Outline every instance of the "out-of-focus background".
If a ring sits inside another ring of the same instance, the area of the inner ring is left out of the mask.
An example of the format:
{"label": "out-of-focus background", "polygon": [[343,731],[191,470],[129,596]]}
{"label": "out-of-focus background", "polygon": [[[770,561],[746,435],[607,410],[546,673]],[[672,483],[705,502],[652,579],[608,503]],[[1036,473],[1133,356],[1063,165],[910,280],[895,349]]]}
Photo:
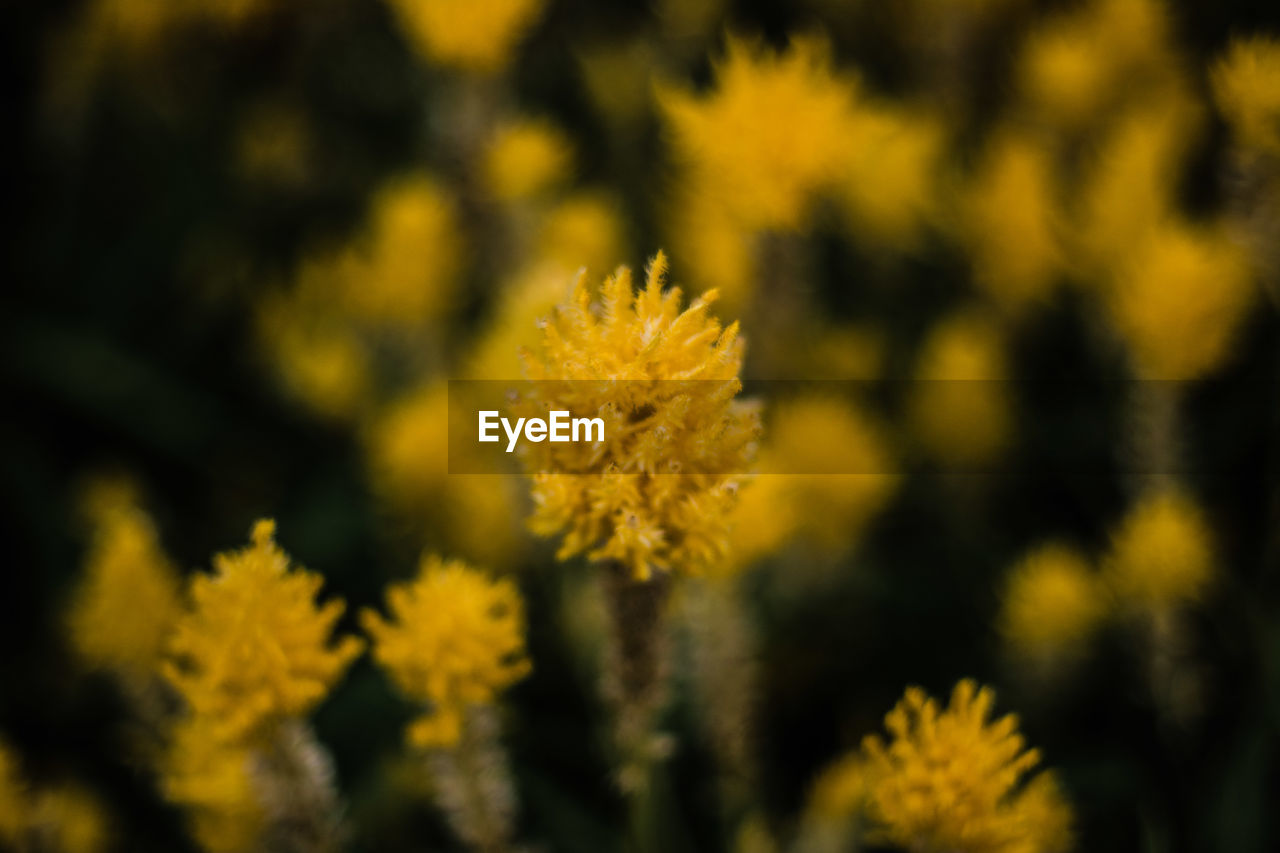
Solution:
{"label": "out-of-focus background", "polygon": [[[75,786],[107,825],[107,850],[196,850],[181,816],[131,749],[132,699],[116,678],[81,659],[66,617],[86,568],[95,487],[126,482],[182,574],[208,568],[213,554],[242,546],[255,518],[274,517],[279,544],[347,603],[344,631],[429,549],[514,577],[527,603],[532,673],[501,700],[519,804],[518,838],[556,852],[622,849],[627,814],[603,749],[581,559],[566,565],[526,529],[526,481],[447,475],[445,380],[518,378],[519,352],[581,266],[593,280],[666,249],[686,294],[721,288],[718,316],[742,321],[749,379],[857,380],[854,403],[821,397],[767,400],[763,463],[812,472],[826,453],[855,454],[842,470],[880,470],[874,486],[813,478],[743,491],[734,576],[754,638],[754,808],[779,839],[795,829],[819,772],[873,731],[908,683],[945,695],[964,676],[989,683],[1058,776],[1075,812],[1080,851],[1270,850],[1280,844],[1280,495],[1280,330],[1276,249],[1280,234],[1280,59],[1231,60],[1233,45],[1280,34],[1280,7],[1264,2],[910,0],[906,2],[476,2],[430,17],[428,0],[60,0],[9,4],[2,38],[10,117],[2,168],[6,200],[0,485],[8,534],[0,582],[0,735],[32,787]],[[333,755],[354,851],[449,849],[455,842],[406,756],[402,729],[414,710],[364,656],[314,714],[317,737]],[[715,750],[700,736],[697,689],[679,688],[664,720],[678,747],[654,783],[660,850],[738,849],[740,830],[720,806]],[[1209,546],[1202,582],[1144,597],[1114,578],[1129,516],[1158,479],[1190,498]],[[1016,591],[1014,567],[1049,541],[1082,554],[1097,602]],[[1045,468],[1045,447],[1065,444],[1102,463],[1081,470]]]}

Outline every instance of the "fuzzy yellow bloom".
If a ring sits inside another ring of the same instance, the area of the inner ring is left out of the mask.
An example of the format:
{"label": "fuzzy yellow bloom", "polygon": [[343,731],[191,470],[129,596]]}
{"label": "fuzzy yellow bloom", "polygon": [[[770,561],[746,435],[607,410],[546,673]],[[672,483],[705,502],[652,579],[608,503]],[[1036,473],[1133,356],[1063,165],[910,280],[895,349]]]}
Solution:
{"label": "fuzzy yellow bloom", "polygon": [[1051,775],[1045,772],[1028,781],[1024,777],[1041,761],[1037,750],[1026,750],[1014,714],[990,722],[994,693],[966,679],[957,684],[946,710],[919,688],[908,688],[902,701],[884,718],[890,737],[887,745],[879,736],[870,736],[862,743],[869,773],[867,815],[879,840],[908,849],[936,853],[1047,853],[1069,849],[1071,814]]}
{"label": "fuzzy yellow bloom", "polygon": [[1213,91],[1216,103],[1239,140],[1246,146],[1274,154],[1280,154],[1280,40],[1273,37],[1255,37],[1234,41],[1225,58],[1215,65],[1212,72]]}
{"label": "fuzzy yellow bloom", "polygon": [[112,502],[96,508],[92,543],[85,563],[85,574],[72,599],[67,621],[73,645],[84,661],[95,667],[143,680],[159,674],[168,636],[181,612],[178,580],[175,570],[163,550],[149,516],[128,502]]}
{"label": "fuzzy yellow bloom", "polygon": [[1130,260],[1117,279],[1108,304],[1113,324],[1130,349],[1139,374],[1145,379],[1184,380],[1197,378],[1212,371],[1227,358],[1235,330],[1247,309],[1252,296],[1252,281],[1246,253],[1223,232],[1171,223],[1153,231],[1146,240],[1132,247]]}
{"label": "fuzzy yellow bloom", "polygon": [[864,810],[871,794],[871,775],[866,757],[862,753],[855,752],[840,757],[825,769],[815,781],[808,798],[807,808],[811,816],[827,820],[843,820]]}
{"label": "fuzzy yellow bloom", "polygon": [[572,154],[569,142],[562,131],[545,120],[527,119],[514,122],[498,129],[484,154],[483,171],[486,185],[493,196],[503,201],[519,201],[539,195],[563,181],[568,175],[572,162]]}
{"label": "fuzzy yellow bloom", "polygon": [[501,71],[510,61],[517,43],[543,10],[544,0],[388,0],[413,47],[429,62],[469,71],[489,74]]}
{"label": "fuzzy yellow bloom", "polygon": [[704,290],[714,289],[719,293],[726,310],[744,311],[754,296],[754,286],[758,280],[755,234],[727,209],[723,201],[695,186],[687,185],[678,190],[666,205],[666,232],[677,262],[687,273],[691,281]]}
{"label": "fuzzy yellow bloom", "polygon": [[1177,184],[1177,174],[1197,126],[1198,113],[1192,105],[1177,96],[1146,105],[1121,118],[1100,145],[1095,160],[1086,171],[1079,194],[1075,240],[1086,275],[1096,285],[1107,284],[1130,257],[1134,246],[1171,215]]}
{"label": "fuzzy yellow bloom", "polygon": [[87,791],[73,784],[40,791],[33,802],[33,809],[29,817],[29,832],[43,843],[36,848],[56,850],[62,853],[104,853],[110,848],[111,834],[108,819],[97,800]]}
{"label": "fuzzy yellow bloom", "polygon": [[215,573],[195,576],[190,582],[190,607],[177,624],[170,648],[174,660],[165,668],[168,677],[195,714],[209,718],[219,739],[236,743],[265,733],[274,724],[305,714],[319,702],[362,649],[362,642],[350,635],[331,645],[330,634],[345,605],[335,599],[318,608],[315,599],[323,581],[320,576],[289,565],[289,557],[274,543],[274,522],[262,519],[254,525],[250,547],[214,556]]}
{"label": "fuzzy yellow bloom", "polygon": [[625,244],[623,215],[616,199],[604,193],[588,191],[569,195],[553,206],[541,219],[535,249],[538,267],[555,267],[569,271],[584,267],[593,273],[601,273],[614,263],[614,259],[624,254]]}
{"label": "fuzzy yellow bloom", "polygon": [[1012,419],[1005,386],[1007,378],[1003,343],[998,329],[981,315],[961,313],[946,319],[927,336],[918,359],[910,407],[910,422],[917,440],[944,463],[972,466],[990,462],[1009,440]]}
{"label": "fuzzy yellow bloom", "polygon": [[0,741],[0,841],[16,847],[25,828],[30,807],[28,790],[20,771],[18,760],[4,741]]}
{"label": "fuzzy yellow bloom", "polygon": [[1214,563],[1210,530],[1201,510],[1190,497],[1180,491],[1161,491],[1143,498],[1130,511],[1113,535],[1112,546],[1104,565],[1107,580],[1121,602],[1155,611],[1198,600],[1213,579]]}
{"label": "fuzzy yellow bloom", "polygon": [[264,823],[264,816],[251,772],[253,759],[251,751],[242,745],[226,743],[217,737],[215,728],[206,718],[188,717],[178,723],[171,734],[162,767],[162,787],[166,799],[183,807],[190,821],[193,836],[208,853],[236,853],[253,848]]}
{"label": "fuzzy yellow bloom", "polygon": [[467,706],[493,704],[498,693],[526,675],[531,668],[525,653],[523,602],[511,580],[494,580],[462,563],[431,556],[422,560],[418,576],[411,582],[391,585],[387,593],[390,621],[369,610],[362,612],[362,623],[373,640],[373,655],[405,695],[427,706],[424,714],[412,723],[408,731],[409,741],[418,747],[449,747],[458,743]]}
{"label": "fuzzy yellow bloom", "polygon": [[294,296],[270,294],[258,306],[256,321],[257,333],[263,352],[288,395],[323,417],[339,421],[353,418],[363,405],[372,384],[371,358],[367,347],[350,326],[330,317],[318,315]]}
{"label": "fuzzy yellow bloom", "polygon": [[589,559],[619,561],[638,579],[648,579],[655,570],[699,574],[723,558],[728,546],[727,523],[740,477],[754,452],[759,423],[754,406],[736,399],[743,350],[736,323],[725,329],[707,314],[716,292],[708,292],[682,312],[679,287],[662,292],[667,259],[660,251],[649,266],[645,289],[633,295],[630,269],[623,267],[605,281],[597,304],[581,275],[572,294],[545,323],[541,344],[525,361],[533,389],[522,405],[543,418],[553,409],[604,419],[604,440],[594,443],[536,444],[526,456],[534,474],[532,530],[542,536],[564,533],[558,556],[563,560],[585,551]]}
{"label": "fuzzy yellow bloom", "polygon": [[1035,139],[1006,133],[991,144],[962,202],[962,231],[971,256],[976,282],[1002,310],[1015,315],[1046,299],[1060,274],[1063,262],[1061,239],[1062,224],[1058,205],[1056,179],[1052,160],[1045,146]]}
{"label": "fuzzy yellow bloom", "polygon": [[828,44],[815,38],[796,38],[785,53],[772,53],[737,39],[729,39],[726,58],[716,66],[714,91],[703,97],[668,89],[659,93],[677,159],[688,167],[698,191],[710,193],[747,228],[800,228],[817,193],[830,188],[841,175],[848,157],[849,140],[846,135],[855,87],[832,72]]}
{"label": "fuzzy yellow bloom", "polygon": [[937,219],[939,207],[939,164],[943,150],[944,136],[941,124],[929,116],[863,105],[853,113],[847,139],[848,164],[838,183],[837,194],[854,233],[874,246],[901,251],[912,247],[928,224]]}
{"label": "fuzzy yellow bloom", "polygon": [[1036,549],[1021,559],[1013,569],[1007,581],[1000,621],[1001,632],[1013,652],[1020,656],[1045,657],[1073,653],[1090,637],[1106,613],[1107,602],[1101,585],[1083,556],[1070,547],[1051,542]]}

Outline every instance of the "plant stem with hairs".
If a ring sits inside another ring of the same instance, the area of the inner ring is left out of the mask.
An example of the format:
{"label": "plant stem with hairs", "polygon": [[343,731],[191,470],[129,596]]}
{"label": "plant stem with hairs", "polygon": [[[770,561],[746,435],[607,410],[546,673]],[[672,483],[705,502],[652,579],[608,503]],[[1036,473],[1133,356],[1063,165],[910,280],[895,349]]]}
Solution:
{"label": "plant stem with hairs", "polygon": [[507,759],[498,738],[500,729],[494,708],[475,704],[469,708],[464,719],[460,742],[455,747],[432,750],[427,759],[438,803],[455,834],[472,848],[483,853],[499,853],[510,850],[516,806],[515,794]]}

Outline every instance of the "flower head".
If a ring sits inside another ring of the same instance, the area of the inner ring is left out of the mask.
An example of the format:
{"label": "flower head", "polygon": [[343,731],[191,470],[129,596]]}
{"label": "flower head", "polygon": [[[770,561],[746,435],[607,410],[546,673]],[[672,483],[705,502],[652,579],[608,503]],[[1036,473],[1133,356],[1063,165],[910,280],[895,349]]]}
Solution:
{"label": "flower head", "polygon": [[1119,276],[1109,302],[1113,323],[1128,345],[1143,379],[1190,380],[1208,373],[1226,359],[1237,326],[1248,305],[1252,292],[1249,266],[1244,251],[1222,232],[1172,224],[1153,230],[1146,241],[1131,248],[1131,259]]}
{"label": "flower head", "polygon": [[179,620],[170,648],[173,658],[166,673],[195,714],[209,717],[221,739],[234,742],[249,738],[275,723],[303,715],[316,705],[360,652],[363,644],[355,637],[343,637],[335,646],[330,643],[331,632],[345,605],[338,599],[317,608],[315,598],[323,582],[320,576],[301,569],[290,569],[288,556],[274,543],[274,521],[262,520],[255,524],[250,547],[214,557],[215,573],[195,576],[190,583],[191,608]]}
{"label": "flower head", "polygon": [[1070,547],[1051,542],[1035,550],[1018,562],[1008,578],[1001,621],[1001,631],[1016,654],[1035,656],[1052,655],[1073,650],[1089,637],[1105,613],[1106,603],[1101,587],[1085,559]]}
{"label": "flower head", "polygon": [[887,743],[877,736],[868,736],[863,745],[868,774],[867,816],[878,835],[891,844],[920,851],[974,853],[1045,853],[1066,850],[1070,842],[1070,812],[1050,774],[1023,781],[1040,759],[1037,750],[1026,750],[1015,715],[1008,715],[992,723],[989,718],[994,700],[993,692],[966,679],[955,686],[949,707],[944,710],[921,689],[912,687],[884,720],[891,737]]}
{"label": "flower head", "polygon": [[1273,37],[1255,37],[1234,41],[1226,57],[1213,68],[1212,79],[1214,96],[1218,106],[1241,142],[1247,146],[1280,155],[1280,40]]}
{"label": "flower head", "polygon": [[604,439],[592,443],[538,444],[527,455],[534,471],[535,513],[530,526],[542,536],[565,532],[559,556],[562,560],[584,551],[594,560],[615,560],[629,566],[637,579],[647,579],[655,569],[698,574],[723,556],[727,548],[727,516],[741,475],[754,452],[759,420],[754,407],[737,399],[742,350],[737,324],[724,328],[707,314],[716,292],[708,292],[682,312],[679,288],[662,292],[666,259],[660,252],[649,267],[645,289],[633,295],[630,269],[623,267],[605,282],[597,305],[581,276],[573,292],[545,324],[541,346],[526,356],[526,372],[534,388],[520,405],[544,417],[551,410],[568,410],[579,416],[600,417],[605,422]]}
{"label": "flower head", "polygon": [[496,73],[508,64],[517,43],[542,10],[545,0],[388,0],[414,47],[429,61],[442,65],[480,73]]}
{"label": "flower head", "polygon": [[88,664],[128,676],[148,677],[158,674],[169,634],[181,611],[178,580],[174,569],[161,546],[150,518],[129,501],[106,501],[93,510],[95,528],[83,578],[73,598],[68,618],[72,642],[80,655]]}
{"label": "flower head", "polygon": [[783,54],[764,51],[736,38],[729,41],[725,60],[716,67],[716,89],[704,98],[676,91],[664,91],[661,98],[678,156],[691,168],[696,184],[753,228],[794,228],[800,226],[816,193],[831,186],[841,173],[848,156],[847,130],[854,88],[832,72],[828,46],[818,38],[795,39]]}
{"label": "flower head", "polygon": [[569,144],[562,131],[547,121],[525,120],[512,123],[498,130],[485,153],[484,174],[490,192],[494,197],[506,201],[517,201],[536,196],[562,181],[568,174],[572,159]]}
{"label": "flower head", "polygon": [[411,582],[392,585],[387,594],[390,620],[368,609],[362,613],[362,622],[373,640],[373,655],[405,695],[427,706],[425,713],[413,722],[407,733],[411,742],[419,747],[447,747],[458,743],[467,706],[492,704],[497,694],[530,672],[525,650],[523,603],[511,580],[494,580],[458,561],[445,561],[433,556],[423,559],[418,576]]}
{"label": "flower head", "polygon": [[1105,563],[1105,572],[1111,586],[1121,601],[1157,610],[1198,599],[1212,579],[1214,564],[1208,525],[1199,507],[1186,495],[1177,491],[1161,491],[1140,500],[1123,521],[1113,537],[1111,550]]}

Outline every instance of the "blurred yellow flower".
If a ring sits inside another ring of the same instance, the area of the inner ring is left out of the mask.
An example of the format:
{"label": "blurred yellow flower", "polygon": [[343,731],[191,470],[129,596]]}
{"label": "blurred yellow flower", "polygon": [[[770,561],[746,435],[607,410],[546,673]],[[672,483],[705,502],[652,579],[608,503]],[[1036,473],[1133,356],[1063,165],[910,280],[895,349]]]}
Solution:
{"label": "blurred yellow flower", "polygon": [[678,189],[666,205],[666,231],[678,264],[687,271],[690,278],[700,289],[719,291],[726,310],[741,312],[747,309],[752,300],[757,281],[757,243],[751,230],[729,211],[723,201],[696,186],[686,185]]}
{"label": "blurred yellow flower", "polygon": [[92,508],[94,530],[82,577],[71,602],[68,619],[71,641],[78,654],[90,665],[140,680],[158,675],[168,637],[181,612],[177,573],[160,545],[152,520],[126,498],[119,496]]}
{"label": "blurred yellow flower", "polygon": [[810,791],[807,808],[811,816],[830,821],[842,821],[865,810],[871,794],[871,775],[867,757],[859,752],[853,752],[839,758],[822,771]]}
{"label": "blurred yellow flower", "polygon": [[63,785],[39,791],[34,800],[29,818],[29,830],[36,842],[32,849],[60,851],[58,853],[105,853],[111,846],[111,834],[108,819],[97,800],[87,791],[75,785]]}
{"label": "blurred yellow flower", "polygon": [[583,267],[594,274],[603,274],[625,250],[624,219],[617,200],[605,193],[588,191],[569,195],[557,203],[541,217],[535,250],[537,267],[556,266],[562,274]]}
{"label": "blurred yellow flower", "polygon": [[[637,133],[640,129],[640,124],[647,116],[652,104],[651,75],[657,61],[657,53],[652,43],[641,37],[619,43],[592,43],[579,50],[577,56],[581,81],[597,112],[611,124],[613,130],[621,135]],[[695,5],[682,0],[674,5],[684,7]]]}
{"label": "blurred yellow flower", "polygon": [[517,43],[543,10],[544,0],[388,0],[413,47],[428,61],[444,66],[454,67],[468,71],[491,74],[502,70],[511,60]]}
{"label": "blurred yellow flower", "polygon": [[489,192],[497,199],[508,202],[525,200],[541,194],[567,179],[572,163],[572,153],[569,141],[561,130],[546,120],[526,119],[512,122],[497,129],[484,154],[483,173]]}
{"label": "blurred yellow flower", "polygon": [[1000,622],[1001,633],[1012,652],[1023,657],[1054,657],[1075,652],[1089,639],[1106,613],[1107,603],[1102,587],[1084,557],[1070,547],[1055,542],[1038,547],[1018,562],[1007,579]]}
{"label": "blurred yellow flower", "polygon": [[975,281],[1000,309],[1015,315],[1046,299],[1057,281],[1063,262],[1060,218],[1054,165],[1046,146],[1035,139],[1007,132],[996,137],[990,144],[962,202],[962,228],[973,264]]}
{"label": "blurred yellow flower", "polygon": [[309,306],[300,304],[296,295],[269,294],[259,302],[256,321],[258,341],[286,392],[318,415],[336,420],[352,419],[362,407],[372,384],[372,368],[367,347],[351,327],[335,318],[318,315]]}
{"label": "blurred yellow flower", "polygon": [[192,834],[203,849],[211,853],[234,853],[254,849],[265,820],[251,771],[253,759],[251,751],[242,745],[225,743],[216,736],[214,728],[206,718],[190,716],[180,721],[172,731],[161,769],[163,794],[169,801],[182,806],[191,824]]}
{"label": "blurred yellow flower", "polygon": [[659,94],[678,162],[688,166],[696,191],[714,195],[726,210],[750,228],[800,228],[817,193],[833,186],[848,160],[848,127],[855,87],[832,72],[829,45],[817,38],[794,38],[788,50],[778,55],[741,40],[730,38],[726,58],[715,67],[716,85],[710,94],[702,96],[665,88]]}
{"label": "blurred yellow flower", "polygon": [[662,290],[667,259],[660,251],[650,265],[644,290],[633,295],[630,269],[623,267],[605,281],[598,305],[581,275],[572,294],[545,323],[541,345],[525,359],[533,389],[523,404],[532,416],[558,409],[605,420],[604,439],[593,443],[534,444],[528,447],[527,462],[534,473],[532,530],[543,536],[565,533],[557,556],[563,560],[585,551],[592,560],[615,560],[629,567],[636,579],[648,579],[655,570],[699,574],[723,558],[728,546],[727,523],[739,479],[754,452],[759,426],[754,406],[736,399],[743,350],[736,323],[726,329],[707,314],[716,292],[708,292],[682,312],[680,289]]}
{"label": "blurred yellow flower", "polygon": [[1208,374],[1227,358],[1234,333],[1252,298],[1252,281],[1246,253],[1222,231],[1170,223],[1151,232],[1147,239],[1130,247],[1130,260],[1119,274],[1108,304],[1113,323],[1130,350],[1142,379],[1189,380]]}
{"label": "blurred yellow flower", "polygon": [[989,463],[1008,442],[1013,427],[1006,386],[1007,378],[1003,341],[997,328],[986,318],[978,314],[961,313],[945,319],[932,330],[924,342],[915,368],[915,381],[909,405],[910,423],[914,434],[923,447],[945,463],[965,467]]}
{"label": "blurred yellow flower", "polygon": [[195,714],[209,718],[219,739],[237,742],[268,733],[270,726],[305,714],[320,701],[362,649],[361,641],[348,635],[332,646],[329,636],[345,605],[338,599],[317,608],[315,600],[323,578],[302,569],[290,569],[288,556],[274,543],[274,522],[262,519],[254,525],[250,547],[214,556],[215,573],[196,575],[190,582],[190,607],[178,623],[170,646],[172,661],[166,668],[167,676]]}
{"label": "blurred yellow flower", "polygon": [[417,576],[412,582],[392,584],[386,592],[390,621],[371,610],[362,611],[362,623],[374,642],[372,654],[406,696],[427,706],[424,713],[408,727],[409,741],[419,747],[452,747],[459,742],[467,706],[493,704],[498,693],[525,676],[531,668],[525,653],[523,602],[511,580],[494,580],[460,562],[424,557]]}
{"label": "blurred yellow flower", "polygon": [[907,111],[863,105],[853,113],[846,139],[847,165],[837,184],[837,196],[855,234],[874,246],[900,251],[913,247],[926,226],[936,220],[940,206],[939,189],[940,183],[939,166],[945,140],[942,125],[932,117]]}
{"label": "blurred yellow flower", "polygon": [[1217,105],[1241,143],[1248,147],[1280,155],[1280,38],[1257,36],[1234,41],[1225,57],[1214,66],[1212,73],[1213,92]]}
{"label": "blurred yellow flower", "polygon": [[1110,552],[1104,564],[1106,578],[1121,603],[1154,611],[1162,611],[1177,605],[1198,600],[1213,579],[1214,565],[1210,530],[1202,512],[1189,496],[1177,490],[1162,490],[1140,499],[1114,533]]}
{"label": "blurred yellow flower", "polygon": [[1026,750],[1014,714],[989,722],[994,699],[993,691],[967,680],[957,683],[946,711],[919,688],[912,687],[884,720],[891,737],[887,745],[879,736],[869,736],[862,743],[870,777],[866,811],[877,839],[895,846],[931,853],[1055,853],[1071,846],[1071,812],[1050,773],[1042,773],[1025,783],[1024,778],[1041,759],[1037,750]]}

